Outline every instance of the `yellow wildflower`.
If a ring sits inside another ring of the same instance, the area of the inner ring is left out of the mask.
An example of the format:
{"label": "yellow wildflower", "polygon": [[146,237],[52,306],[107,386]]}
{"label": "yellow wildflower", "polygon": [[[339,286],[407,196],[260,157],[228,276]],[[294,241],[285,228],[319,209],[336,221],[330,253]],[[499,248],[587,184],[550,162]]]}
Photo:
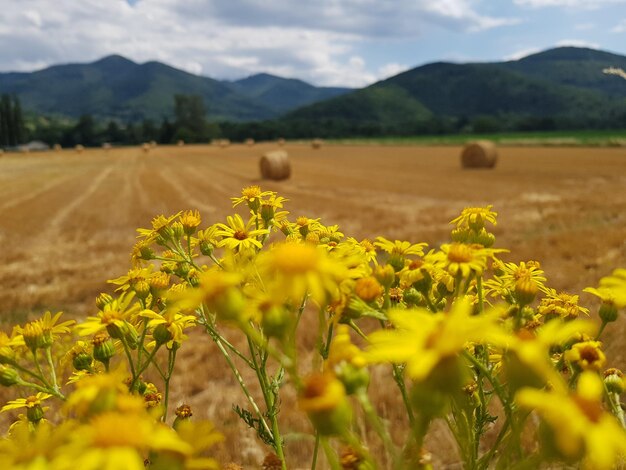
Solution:
{"label": "yellow wildflower", "polygon": [[485,207],[470,207],[463,209],[460,215],[451,221],[450,224],[456,224],[458,228],[470,228],[477,231],[484,228],[485,222],[490,222],[493,226],[497,225],[497,213],[491,210],[494,205],[489,205]]}
{"label": "yellow wildflower", "polygon": [[565,383],[548,391],[529,388],[524,388],[517,393],[515,399],[522,406],[528,409],[535,410],[551,429],[555,446],[563,458],[571,461],[582,459],[583,468],[591,470],[611,470],[626,454],[626,433],[613,416],[603,410],[602,402],[604,390],[602,380],[593,372],[582,372],[576,392],[569,392]]}
{"label": "yellow wildflower", "polygon": [[444,269],[454,276],[466,278],[472,274],[481,275],[486,268],[488,258],[493,255],[494,250],[485,248],[480,245],[469,245],[461,243],[454,243],[450,244],[444,244],[440,246],[441,252],[446,256],[444,258],[436,253],[433,256],[434,265],[438,261],[443,264]]}
{"label": "yellow wildflower", "polygon": [[184,334],[184,330],[195,325],[195,317],[191,315],[185,315],[181,313],[174,307],[170,307],[164,313],[160,314],[148,309],[142,311],[140,315],[149,319],[147,328],[152,331],[152,335],[157,344],[166,344],[170,350],[174,344],[180,345],[188,337]]}
{"label": "yellow wildflower", "polygon": [[583,289],[586,292],[591,293],[599,297],[604,301],[609,301],[618,308],[622,308],[626,307],[626,269],[623,268],[614,270],[611,276],[604,277],[600,281],[598,289],[590,288]]}
{"label": "yellow wildflower", "polygon": [[14,338],[14,342],[20,343],[23,341],[29,349],[33,350],[39,348],[46,348],[51,346],[55,340],[57,334],[65,334],[70,332],[69,326],[74,324],[75,320],[70,320],[57,324],[57,322],[62,315],[62,312],[58,312],[53,317],[50,311],[46,311],[40,319],[28,323],[23,327],[16,327],[15,332],[19,334]]}
{"label": "yellow wildflower", "polygon": [[219,247],[225,247],[236,252],[262,248],[262,244],[256,237],[266,235],[270,232],[266,229],[253,229],[251,228],[254,223],[254,218],[251,218],[246,225],[240,215],[236,215],[227,217],[227,224],[219,223],[217,225],[216,235],[223,237],[218,244]]}
{"label": "yellow wildflower", "polygon": [[578,317],[580,313],[588,314],[589,312],[587,308],[582,307],[578,305],[579,295],[571,295],[563,292],[558,293],[553,289],[548,289],[547,295],[542,299],[537,309],[538,313],[548,318],[552,318],[559,317],[568,320],[570,320]]}
{"label": "yellow wildflower", "polygon": [[201,223],[201,217],[198,210],[193,211],[189,210],[182,213],[180,217],[180,222],[182,225],[185,233],[189,236],[193,234]]}
{"label": "yellow wildflower", "polygon": [[119,339],[123,338],[127,340],[137,335],[135,328],[131,323],[140,310],[140,306],[136,303],[132,304],[134,297],[134,292],[126,292],[116,299],[105,305],[102,310],[98,312],[97,316],[88,317],[84,323],[77,325],[78,332],[82,336],[91,335],[103,330],[106,330],[112,338]]}
{"label": "yellow wildflower", "polygon": [[348,272],[345,266],[329,257],[324,250],[307,244],[291,243],[281,243],[274,246],[271,250],[260,255],[258,261],[259,269],[271,292],[279,298],[288,298],[299,303],[304,295],[308,294],[321,305],[325,304],[338,293],[338,286],[340,281],[348,277]]}
{"label": "yellow wildflower", "polygon": [[256,212],[260,206],[260,202],[261,198],[269,196],[276,194],[271,191],[262,191],[258,185],[253,185],[242,189],[241,197],[232,197],[231,200],[233,204],[233,208],[242,203],[247,203],[251,210]]}
{"label": "yellow wildflower", "polygon": [[416,381],[423,381],[445,360],[457,357],[465,348],[469,342],[477,343],[506,344],[509,336],[498,326],[501,310],[493,309],[476,316],[472,316],[472,307],[468,301],[460,300],[454,304],[449,313],[440,312],[435,314],[423,308],[405,309],[391,309],[388,313],[389,320],[396,329],[390,330],[380,330],[373,333],[368,337],[370,344],[365,353],[368,362],[377,363],[382,362],[407,363],[407,374]]}
{"label": "yellow wildflower", "polygon": [[39,392],[36,395],[25,398],[19,398],[14,400],[8,401],[6,405],[4,405],[0,411],[1,412],[23,408],[34,408],[38,406],[41,406],[42,402],[53,396],[50,394]]}
{"label": "yellow wildflower", "polygon": [[565,352],[565,359],[574,366],[577,370],[590,370],[599,371],[604,365],[606,361],[606,358],[601,348],[602,347],[602,343],[598,341],[582,341],[584,342],[575,343],[570,349]]}
{"label": "yellow wildflower", "polygon": [[428,245],[425,243],[419,243],[413,244],[407,241],[401,241],[399,240],[391,241],[383,237],[379,236],[374,243],[375,246],[388,253],[391,255],[397,255],[403,257],[411,255],[418,256],[424,256],[424,248]]}

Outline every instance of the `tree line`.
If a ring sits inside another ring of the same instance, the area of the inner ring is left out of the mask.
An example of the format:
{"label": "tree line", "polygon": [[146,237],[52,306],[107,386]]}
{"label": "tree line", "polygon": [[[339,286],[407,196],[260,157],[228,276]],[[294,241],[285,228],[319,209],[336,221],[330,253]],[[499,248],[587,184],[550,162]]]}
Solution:
{"label": "tree line", "polygon": [[172,118],[165,117],[159,122],[149,119],[138,122],[101,121],[90,115],[84,115],[74,122],[64,119],[35,116],[28,119],[26,125],[18,97],[3,95],[0,99],[0,147],[14,146],[30,140],[40,140],[50,145],[59,144],[65,147],[81,144],[85,146],[99,146],[105,143],[116,145],[134,145],[152,141],[163,144],[175,143],[180,140],[190,143],[206,143],[213,139],[224,138],[237,142],[250,138],[261,141],[283,137],[288,139],[309,138],[381,137],[428,135],[487,133],[518,131],[536,131],[621,128],[626,127],[626,111],[618,115],[612,114],[601,119],[587,115],[585,122],[567,116],[545,117],[510,115],[490,116],[434,116],[420,119],[409,116],[403,122],[355,121],[345,117],[307,119],[291,116],[271,120],[247,122],[211,122],[207,120],[206,106],[201,96],[191,95],[174,95],[174,114]]}
{"label": "tree line", "polygon": [[13,147],[23,142],[26,136],[26,132],[22,110],[20,102],[17,96],[11,96],[7,94],[3,94],[0,98],[0,147]]}

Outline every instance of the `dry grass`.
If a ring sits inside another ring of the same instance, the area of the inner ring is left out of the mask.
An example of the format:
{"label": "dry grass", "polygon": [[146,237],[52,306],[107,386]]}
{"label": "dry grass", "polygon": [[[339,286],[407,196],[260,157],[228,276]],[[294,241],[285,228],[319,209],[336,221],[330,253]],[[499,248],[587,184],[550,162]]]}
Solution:
{"label": "dry grass", "polygon": [[[212,146],[156,147],[146,156],[140,147],[90,150],[21,154],[5,154],[0,162],[0,312],[5,322],[23,321],[30,313],[61,309],[77,316],[93,312],[93,300],[100,291],[111,291],[105,280],[127,272],[129,252],[135,241],[135,228],[149,226],[152,216],[193,208],[200,210],[206,224],[223,220],[231,211],[229,197],[237,195],[242,187],[257,183],[290,199],[287,207],[295,216],[321,217],[326,224],[338,223],[345,233],[361,238],[376,235],[438,244],[448,240],[449,222],[464,206],[492,204],[500,214],[496,246],[511,248],[510,260],[539,259],[553,287],[576,293],[626,262],[626,152],[618,148],[530,148],[500,147],[498,166],[490,171],[463,171],[459,162],[460,147],[325,146],[321,153],[306,145],[286,144],[294,171],[292,178],[283,182],[260,181],[258,155],[273,148],[275,144],[235,145],[226,153]],[[234,459],[249,469],[262,459],[263,449],[229,409],[234,401],[243,404],[243,398],[208,337],[194,333],[191,343],[183,347],[181,366],[173,384],[175,401],[190,402],[198,417],[210,417],[228,437],[220,452],[224,462]],[[371,391],[379,408],[392,423],[395,434],[405,432],[404,420],[394,394],[381,387]],[[457,458],[450,438],[440,426],[431,434],[430,445],[440,466],[452,465]],[[610,366],[626,367],[626,354],[615,339],[623,336],[626,324],[623,317],[606,337]],[[306,461],[313,443],[293,436],[287,445],[293,468]],[[286,395],[283,404],[285,427],[298,431],[309,426],[294,407],[293,396]],[[312,338],[301,337],[303,348],[313,349]],[[582,303],[593,308],[591,297],[582,296]],[[376,369],[375,375],[387,375],[385,369]]]}

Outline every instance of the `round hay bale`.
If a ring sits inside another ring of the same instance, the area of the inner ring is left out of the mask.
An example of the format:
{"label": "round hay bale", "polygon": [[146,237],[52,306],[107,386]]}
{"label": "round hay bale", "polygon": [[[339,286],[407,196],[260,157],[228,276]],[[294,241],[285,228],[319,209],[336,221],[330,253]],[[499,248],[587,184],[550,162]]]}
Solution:
{"label": "round hay bale", "polygon": [[462,168],[493,168],[496,164],[498,155],[495,143],[487,140],[479,140],[466,144],[462,152],[461,158]]}
{"label": "round hay bale", "polygon": [[180,139],[182,140],[178,140],[177,145],[180,146],[184,146],[185,144],[184,140]]}
{"label": "round hay bale", "polygon": [[79,144],[78,143],[75,147],[75,151],[80,154],[82,154],[84,150],[85,149],[83,145]]}
{"label": "round hay bale", "polygon": [[149,143],[143,143],[141,147],[143,152],[145,153],[149,153],[151,147]]}
{"label": "round hay bale", "polygon": [[254,139],[250,138],[248,138],[247,140],[246,138],[245,144],[249,147],[251,147],[255,145],[255,143]]}
{"label": "round hay bale", "polygon": [[285,145],[285,139],[283,138],[279,138],[277,141],[278,146],[282,147],[283,146]]}
{"label": "round hay bale", "polygon": [[322,147],[323,143],[324,142],[320,139],[313,139],[311,143],[311,147],[314,149],[319,149]]}
{"label": "round hay bale", "polygon": [[279,150],[264,153],[260,160],[260,169],[262,178],[272,180],[281,180],[288,179],[291,174],[291,168],[287,152]]}
{"label": "round hay bale", "polygon": [[61,145],[57,143],[58,144],[54,144],[53,149],[58,152],[62,150],[62,146]]}
{"label": "round hay bale", "polygon": [[230,140],[228,139],[221,139],[219,143],[220,148],[226,148],[230,146]]}
{"label": "round hay bale", "polygon": [[102,144],[102,148],[107,152],[112,148],[112,145],[110,143],[106,142]]}
{"label": "round hay bale", "polygon": [[157,146],[157,142],[153,140],[152,139],[149,143],[151,148],[156,148]]}

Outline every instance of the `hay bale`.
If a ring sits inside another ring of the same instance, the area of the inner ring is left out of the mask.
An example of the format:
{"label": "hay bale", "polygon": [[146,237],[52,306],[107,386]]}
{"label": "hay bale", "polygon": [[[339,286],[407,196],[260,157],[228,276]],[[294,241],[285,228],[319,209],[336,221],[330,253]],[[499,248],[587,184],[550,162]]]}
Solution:
{"label": "hay bale", "polygon": [[282,147],[283,146],[285,145],[285,139],[283,138],[279,138],[277,141],[278,146]]}
{"label": "hay bale", "polygon": [[107,152],[112,148],[112,145],[110,143],[106,142],[102,144],[102,148]]}
{"label": "hay bale", "polygon": [[313,139],[311,143],[311,147],[314,149],[319,149],[322,147],[323,143],[324,142],[320,139]]}
{"label": "hay bale", "polygon": [[143,143],[141,147],[143,152],[145,153],[149,153],[151,147],[149,143]]}
{"label": "hay bale", "polygon": [[497,149],[495,143],[487,140],[481,140],[467,143],[462,152],[461,158],[462,168],[491,168],[495,167],[497,160]]}
{"label": "hay bale", "polygon": [[58,144],[54,144],[53,149],[58,152],[62,150],[62,146],[61,145],[57,143]]}
{"label": "hay bale", "polygon": [[221,139],[219,143],[220,148],[226,148],[230,146],[230,140],[228,139]]}
{"label": "hay bale", "polygon": [[250,138],[249,138],[245,140],[245,144],[249,147],[251,147],[255,145],[255,143],[254,139]]}
{"label": "hay bale", "polygon": [[82,154],[85,149],[83,145],[79,144],[78,143],[75,147],[75,151],[80,154]]}
{"label": "hay bale", "polygon": [[262,179],[279,180],[289,179],[291,173],[291,168],[287,152],[280,150],[267,152],[260,158],[260,168]]}
{"label": "hay bale", "polygon": [[157,146],[157,142],[153,140],[152,139],[149,143],[150,147],[152,148],[156,148]]}
{"label": "hay bale", "polygon": [[180,139],[182,140],[178,140],[177,145],[182,147],[182,146],[186,145],[185,144],[184,140]]}

